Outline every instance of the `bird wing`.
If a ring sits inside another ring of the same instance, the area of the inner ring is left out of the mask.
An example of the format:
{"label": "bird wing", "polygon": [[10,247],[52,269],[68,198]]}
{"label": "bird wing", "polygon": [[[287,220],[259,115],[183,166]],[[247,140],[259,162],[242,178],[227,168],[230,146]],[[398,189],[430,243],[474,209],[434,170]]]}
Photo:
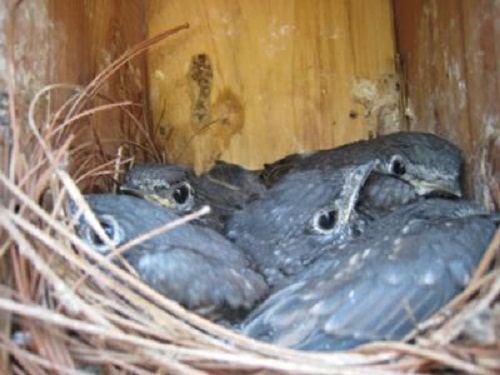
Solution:
{"label": "bird wing", "polygon": [[264,296],[267,291],[267,287],[262,277],[248,267],[239,266],[206,256],[195,248],[177,245],[173,248],[169,246],[146,251],[138,252],[128,259],[144,282],[162,294],[180,303],[190,309],[204,310],[209,316],[213,312],[219,312],[225,309],[229,310],[248,309]]}
{"label": "bird wing", "polygon": [[347,247],[339,255],[331,254],[296,279],[294,283],[276,292],[251,314],[242,327],[244,333],[256,338],[285,346],[308,350],[341,350],[351,348],[365,342],[382,339],[400,339],[419,323],[436,311],[460,291],[467,281],[495,230],[494,226],[488,219],[476,218],[461,218],[447,221],[415,220],[402,228],[398,236],[392,237],[380,235],[377,240],[355,243]]}
{"label": "bird wing", "polygon": [[392,176],[374,172],[370,175],[362,189],[358,204],[358,208],[372,216],[376,217],[400,206],[417,200],[418,197],[414,188],[409,184],[403,180]]}

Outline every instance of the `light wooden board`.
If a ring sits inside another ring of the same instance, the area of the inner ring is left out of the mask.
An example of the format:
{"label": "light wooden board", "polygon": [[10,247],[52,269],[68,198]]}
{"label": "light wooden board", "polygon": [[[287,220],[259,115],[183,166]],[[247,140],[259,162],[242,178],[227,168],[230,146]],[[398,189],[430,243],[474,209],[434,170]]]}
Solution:
{"label": "light wooden board", "polygon": [[[149,1],[147,16],[150,36],[178,24],[189,22],[191,26],[189,30],[166,41],[152,50],[148,55],[151,106],[154,122],[163,138],[164,149],[170,160],[195,164],[198,170],[206,168],[218,157],[258,169],[263,162],[271,161],[288,153],[329,147],[366,137],[370,129],[365,108],[353,97],[352,90],[362,79],[372,85],[394,73],[394,50],[391,1],[387,0],[322,1],[280,0],[266,1],[230,0],[172,0],[168,1]],[[202,53],[210,60],[211,74],[197,66],[207,77],[201,84],[210,88],[200,89],[200,74],[193,76],[191,66],[192,58]]]}

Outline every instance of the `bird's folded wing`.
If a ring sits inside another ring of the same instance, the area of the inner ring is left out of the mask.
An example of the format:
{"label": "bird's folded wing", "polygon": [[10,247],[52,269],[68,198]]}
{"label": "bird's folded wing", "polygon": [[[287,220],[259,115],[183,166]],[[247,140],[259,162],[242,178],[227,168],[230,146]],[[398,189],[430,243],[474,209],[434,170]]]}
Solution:
{"label": "bird's folded wing", "polygon": [[412,227],[405,228],[407,233],[396,238],[384,238],[371,244],[370,252],[358,245],[345,250],[344,254],[338,256],[345,260],[338,263],[332,255],[325,262],[332,264],[330,268],[323,263],[316,268],[322,271],[315,273],[314,266],[294,283],[276,292],[254,311],[242,327],[244,333],[259,339],[285,346],[309,350],[339,350],[351,348],[365,342],[381,339],[400,339],[419,323],[435,312],[461,290],[469,278],[494,232],[494,227],[490,220],[479,218],[461,218],[448,221],[415,221]]}
{"label": "bird's folded wing", "polygon": [[226,309],[247,309],[253,306],[267,291],[267,287],[261,276],[248,267],[240,264],[236,267],[233,263],[209,257],[195,249],[184,246],[177,246],[164,251],[160,249],[140,254],[132,260],[134,266],[141,278],[149,285],[161,293],[191,309],[221,310]]}

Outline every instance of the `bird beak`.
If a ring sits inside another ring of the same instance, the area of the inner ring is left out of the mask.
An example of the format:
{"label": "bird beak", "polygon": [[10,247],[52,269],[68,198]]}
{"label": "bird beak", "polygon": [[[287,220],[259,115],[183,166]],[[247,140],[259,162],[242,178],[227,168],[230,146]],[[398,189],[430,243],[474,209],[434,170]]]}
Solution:
{"label": "bird beak", "polygon": [[118,191],[121,194],[126,194],[134,196],[145,199],[146,194],[145,192],[127,185],[120,185]]}
{"label": "bird beak", "polygon": [[345,206],[340,210],[341,214],[339,218],[339,222],[345,225],[349,225],[351,218],[355,211],[355,207],[358,201],[360,192],[371,172],[379,165],[380,162],[377,158],[376,160],[359,166],[348,176],[341,194],[343,196],[341,200]]}
{"label": "bird beak", "polygon": [[138,197],[152,202],[157,203],[165,207],[171,207],[175,204],[170,199],[154,194],[145,192],[128,186],[122,185],[119,189],[119,193],[126,194]]}
{"label": "bird beak", "polygon": [[431,182],[427,181],[419,180],[415,180],[409,181],[410,183],[415,189],[418,195],[423,196],[431,194],[443,194],[450,195],[454,197],[461,198],[462,194],[460,186],[456,181],[440,179]]}

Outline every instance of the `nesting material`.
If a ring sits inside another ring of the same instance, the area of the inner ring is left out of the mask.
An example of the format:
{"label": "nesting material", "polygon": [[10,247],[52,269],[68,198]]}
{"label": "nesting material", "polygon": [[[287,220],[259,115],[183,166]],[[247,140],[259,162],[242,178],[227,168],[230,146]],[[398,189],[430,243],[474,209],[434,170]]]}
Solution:
{"label": "nesting material", "polygon": [[[68,373],[98,372],[107,373],[174,373],[191,374],[265,370],[277,373],[311,374],[354,373],[372,374],[405,371],[457,370],[469,373],[492,373],[500,371],[498,327],[498,300],[500,296],[500,232],[496,234],[468,288],[444,309],[416,329],[408,338],[412,342],[386,342],[374,343],[349,352],[321,353],[299,352],[255,341],[199,317],[141,283],[132,272],[118,267],[107,257],[97,254],[76,235],[64,208],[70,197],[88,216],[93,217],[78,188],[88,185],[88,181],[105,181],[103,185],[111,189],[113,176],[118,178],[131,160],[120,155],[103,161],[95,168],[87,162],[86,145],[73,145],[74,134],[79,130],[79,119],[101,110],[125,110],[130,103],[95,104],[101,86],[119,66],[157,41],[169,35],[168,32],[130,50],[86,87],[76,92],[65,105],[42,122],[38,121],[40,98],[55,87],[48,87],[33,99],[26,126],[18,119],[11,119],[12,139],[9,170],[0,173],[0,185],[8,198],[0,205],[1,248],[3,276],[0,291],[0,309],[2,328],[0,335],[1,360],[13,373],[43,373],[49,371]],[[193,219],[206,212],[198,212],[182,220]],[[125,250],[126,244],[116,249],[115,255]],[[137,121],[137,133],[146,131]],[[149,161],[161,161],[161,155],[157,155]],[[173,223],[159,229],[168,230]]]}

